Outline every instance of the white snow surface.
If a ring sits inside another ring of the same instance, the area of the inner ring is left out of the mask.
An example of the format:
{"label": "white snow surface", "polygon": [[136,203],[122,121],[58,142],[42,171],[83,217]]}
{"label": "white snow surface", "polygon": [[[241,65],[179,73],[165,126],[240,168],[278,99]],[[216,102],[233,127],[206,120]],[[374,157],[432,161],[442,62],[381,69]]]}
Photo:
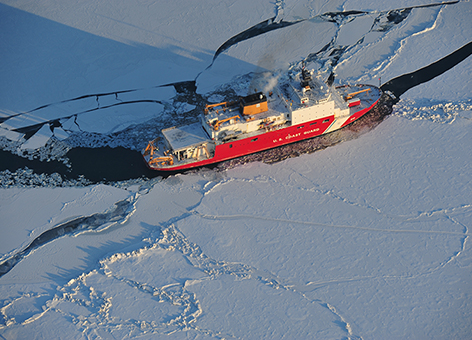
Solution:
{"label": "white snow surface", "polygon": [[[0,188],[0,272],[45,232],[80,218],[84,228],[65,230],[30,250],[0,278],[0,336],[5,339],[440,339],[467,339],[472,337],[472,257],[469,240],[472,217],[472,102],[471,91],[472,61],[470,57],[446,73],[405,93],[391,115],[373,130],[354,139],[320,151],[270,165],[255,162],[221,172],[207,170],[116,187],[102,184],[79,188]],[[378,12],[435,2],[417,0],[275,1],[111,1],[1,0],[0,9],[0,117],[19,115],[0,124],[0,135],[27,149],[38,148],[52,138],[65,139],[72,133],[83,132],[109,134],[156,117],[172,102],[176,92],[170,83],[197,79],[198,92],[204,94],[222,84],[243,92],[232,79],[250,72],[289,69],[336,37],[338,44],[353,46],[334,68],[338,81],[379,83],[426,66],[471,41],[471,2],[414,9],[404,21],[386,32],[369,32]],[[273,16],[275,22],[307,20],[233,45],[212,63],[214,52],[229,38]],[[339,25],[319,19],[320,14],[348,10],[369,12]],[[63,127],[51,129],[47,122],[27,141],[15,129],[52,120],[58,118]],[[144,101],[126,105],[113,105],[122,101]],[[193,105],[183,104],[181,110],[194,109]]]}

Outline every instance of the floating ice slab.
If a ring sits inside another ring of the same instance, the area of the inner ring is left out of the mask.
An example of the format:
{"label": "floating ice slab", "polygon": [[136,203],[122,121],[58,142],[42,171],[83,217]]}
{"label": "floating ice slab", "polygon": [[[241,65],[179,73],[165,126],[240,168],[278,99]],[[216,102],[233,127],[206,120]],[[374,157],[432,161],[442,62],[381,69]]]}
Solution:
{"label": "floating ice slab", "polygon": [[120,131],[133,124],[137,124],[158,116],[163,109],[163,105],[159,103],[136,102],[131,105],[125,104],[96,110],[79,115],[75,121],[82,132],[83,131],[107,134]]}
{"label": "floating ice slab", "polygon": [[67,131],[76,132],[80,131],[80,129],[77,124],[76,122],[76,118],[75,116],[61,121],[62,128]]}
{"label": "floating ice slab", "polygon": [[59,127],[55,127],[57,128],[54,128],[54,132],[53,133],[56,138],[60,140],[63,140],[69,137],[69,134],[63,129]]}
{"label": "floating ice slab", "polygon": [[21,149],[26,150],[34,150],[38,149],[46,144],[53,134],[48,124],[44,124],[38,131],[21,146]]}
{"label": "floating ice slab", "polygon": [[11,131],[7,129],[5,129],[0,127],[0,136],[2,136],[12,141],[20,141],[24,136],[24,134],[15,131]]}

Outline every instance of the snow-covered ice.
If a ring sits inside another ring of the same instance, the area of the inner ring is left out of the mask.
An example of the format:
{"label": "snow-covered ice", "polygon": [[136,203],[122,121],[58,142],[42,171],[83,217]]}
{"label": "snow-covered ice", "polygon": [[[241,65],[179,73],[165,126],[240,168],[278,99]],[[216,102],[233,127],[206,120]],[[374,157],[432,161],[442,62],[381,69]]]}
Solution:
{"label": "snow-covered ice", "polygon": [[[7,339],[33,338],[42,339],[232,339],[470,339],[472,260],[469,242],[472,214],[472,98],[470,92],[472,64],[471,56],[443,74],[406,92],[385,120],[368,133],[317,152],[270,164],[254,162],[228,169],[204,170],[167,177],[88,185],[85,177],[74,187],[47,187],[58,175],[42,175],[52,181],[25,181],[0,190],[0,337]],[[472,5],[468,0],[433,6],[434,1],[372,0],[303,1],[297,0],[218,2],[203,0],[112,2],[43,0],[39,2],[2,0],[0,6],[0,40],[0,139],[5,151],[23,155],[57,142],[66,145],[102,146],[101,140],[117,140],[136,151],[144,138],[162,124],[192,121],[191,111],[199,108],[202,100],[218,101],[253,86],[260,71],[289,72],[306,59],[310,66],[336,73],[336,81],[382,83],[432,63],[470,42]],[[181,87],[196,85],[196,93]]]}

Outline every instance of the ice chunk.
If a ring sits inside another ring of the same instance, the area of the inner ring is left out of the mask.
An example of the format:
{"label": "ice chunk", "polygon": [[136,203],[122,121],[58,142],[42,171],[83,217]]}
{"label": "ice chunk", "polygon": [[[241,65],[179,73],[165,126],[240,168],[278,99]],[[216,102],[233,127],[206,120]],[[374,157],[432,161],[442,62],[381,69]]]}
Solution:
{"label": "ice chunk", "polygon": [[81,131],[80,130],[76,123],[76,118],[75,116],[68,119],[63,122],[61,122],[63,129],[67,131],[77,132]]}
{"label": "ice chunk", "polygon": [[52,132],[48,124],[45,124],[29,139],[21,146],[21,149],[26,149],[33,150],[38,149],[46,144],[48,141],[52,136]]}
{"label": "ice chunk", "polygon": [[0,127],[0,136],[4,137],[12,141],[20,141],[24,136],[24,134],[13,131],[8,130]]}
{"label": "ice chunk", "polygon": [[54,128],[54,135],[57,139],[62,140],[63,140],[69,137],[69,135],[63,128],[57,127],[59,128]]}

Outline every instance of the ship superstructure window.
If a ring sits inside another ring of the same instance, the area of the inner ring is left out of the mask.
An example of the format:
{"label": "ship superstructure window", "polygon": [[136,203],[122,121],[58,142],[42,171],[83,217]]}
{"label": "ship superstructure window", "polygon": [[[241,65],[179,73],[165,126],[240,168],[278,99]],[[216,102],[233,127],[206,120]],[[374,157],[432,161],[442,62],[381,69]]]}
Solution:
{"label": "ship superstructure window", "polygon": [[323,120],[323,123],[326,123],[330,121],[330,119],[327,119]]}
{"label": "ship superstructure window", "polygon": [[258,138],[254,138],[250,141],[253,142],[254,142],[258,140]]}
{"label": "ship superstructure window", "polygon": [[312,122],[310,125],[310,126],[315,125],[318,123],[316,122]]}

